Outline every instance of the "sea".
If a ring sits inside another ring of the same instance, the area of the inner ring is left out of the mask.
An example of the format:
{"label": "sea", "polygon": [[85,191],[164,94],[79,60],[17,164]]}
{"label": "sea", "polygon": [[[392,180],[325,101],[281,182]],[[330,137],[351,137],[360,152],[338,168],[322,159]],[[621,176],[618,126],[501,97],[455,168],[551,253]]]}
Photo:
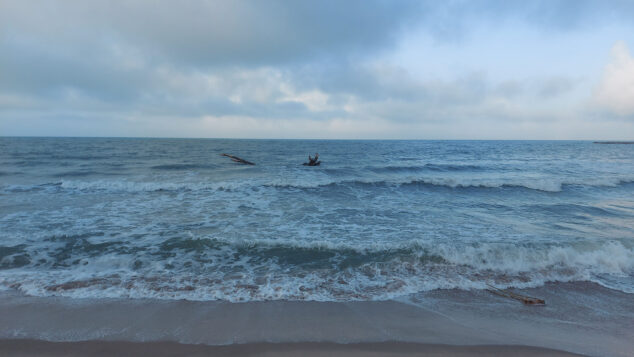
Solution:
{"label": "sea", "polygon": [[[35,138],[1,137],[0,142],[0,289],[38,297],[154,299],[243,302],[252,301],[365,301],[388,300],[427,291],[447,289],[527,288],[574,282],[589,282],[627,294],[634,294],[634,145],[607,145],[584,141],[397,141],[102,138]],[[256,163],[248,166],[229,160],[223,152]],[[321,166],[302,166],[314,154],[319,153]]]}

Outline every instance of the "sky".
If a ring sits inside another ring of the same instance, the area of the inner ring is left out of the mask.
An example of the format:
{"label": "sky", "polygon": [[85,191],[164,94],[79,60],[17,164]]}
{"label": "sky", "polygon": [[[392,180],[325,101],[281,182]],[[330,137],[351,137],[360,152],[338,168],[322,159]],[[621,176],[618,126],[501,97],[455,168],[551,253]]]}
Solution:
{"label": "sky", "polygon": [[634,140],[634,1],[547,0],[521,1],[452,0],[444,1],[352,0],[182,1],[153,0],[117,1],[24,1],[0,0],[0,136],[86,136],[339,139],[507,139]]}

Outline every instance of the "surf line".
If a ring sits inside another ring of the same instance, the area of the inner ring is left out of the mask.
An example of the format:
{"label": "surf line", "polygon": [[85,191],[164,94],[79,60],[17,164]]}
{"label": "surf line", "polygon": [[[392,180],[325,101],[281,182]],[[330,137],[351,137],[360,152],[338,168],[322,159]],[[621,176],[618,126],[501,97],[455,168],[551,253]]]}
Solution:
{"label": "surf line", "polygon": [[526,305],[544,306],[546,305],[545,300],[533,297],[526,296],[518,294],[512,292],[507,289],[500,289],[493,286],[489,284],[486,284],[488,288],[486,290],[496,295],[513,299],[518,300],[522,302]]}

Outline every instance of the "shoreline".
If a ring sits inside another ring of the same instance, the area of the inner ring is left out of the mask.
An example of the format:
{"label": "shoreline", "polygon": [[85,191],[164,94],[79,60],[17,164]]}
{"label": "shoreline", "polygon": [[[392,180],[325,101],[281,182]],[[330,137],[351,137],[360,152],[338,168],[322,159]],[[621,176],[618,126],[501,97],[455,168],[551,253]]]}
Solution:
{"label": "shoreline", "polygon": [[495,355],[535,357],[541,356],[568,357],[584,355],[557,350],[538,347],[510,345],[468,345],[464,346],[454,345],[426,344],[390,341],[370,343],[359,343],[341,344],[329,342],[267,343],[256,343],[214,346],[206,345],[182,344],[174,342],[83,341],[75,342],[51,342],[39,340],[18,339],[0,340],[0,353],[9,356],[90,356],[94,357],[105,356],[210,356],[304,356],[311,357],[336,355],[349,357],[360,356],[487,356]]}
{"label": "shoreline", "polygon": [[[460,355],[464,349],[473,352],[484,346],[492,346],[484,355],[505,351],[524,351],[542,353],[531,348],[542,348],[594,356],[627,356],[634,346],[634,302],[629,294],[608,289],[592,283],[560,283],[517,291],[546,299],[546,306],[527,306],[519,302],[483,291],[438,290],[412,295],[399,300],[340,302],[291,301],[274,301],[235,303],[216,301],[201,301],[136,299],[75,299],[60,297],[32,297],[13,291],[0,292],[0,346],[11,352],[27,352],[29,347],[19,341],[46,341],[66,343],[72,351],[80,351],[84,344],[99,348],[154,348],[162,343],[175,344],[186,350],[198,345],[209,346],[217,352],[227,347],[227,354],[249,355],[249,346],[289,349],[317,345],[320,351],[332,347],[354,356],[354,348],[378,344],[392,348],[394,344],[415,344],[426,351],[444,351],[438,355]],[[386,354],[407,351],[400,347]],[[435,350],[431,346],[443,346]]]}

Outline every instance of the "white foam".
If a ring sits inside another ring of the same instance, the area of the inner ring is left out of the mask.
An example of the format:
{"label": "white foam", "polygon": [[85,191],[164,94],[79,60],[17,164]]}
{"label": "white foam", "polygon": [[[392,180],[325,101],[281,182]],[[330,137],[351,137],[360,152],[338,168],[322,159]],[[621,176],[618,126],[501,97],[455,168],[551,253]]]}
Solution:
{"label": "white foam", "polygon": [[84,181],[70,181],[62,180],[61,187],[67,189],[72,189],[81,191],[100,190],[126,192],[147,192],[158,191],[203,190],[225,190],[236,189],[245,186],[246,182],[158,182],[154,181],[148,182],[124,180],[106,180]]}
{"label": "white foam", "polygon": [[[634,182],[634,176],[621,174],[622,175],[599,176],[578,178],[567,176],[541,175],[534,173],[519,174],[515,173],[455,173],[451,172],[419,174],[415,175],[363,173],[351,174],[336,178],[320,172],[309,176],[304,173],[292,171],[272,176],[253,177],[246,179],[237,179],[221,181],[212,181],[193,175],[161,178],[151,177],[146,180],[116,179],[102,179],[86,181],[80,180],[64,180],[42,185],[1,185],[0,190],[6,192],[27,192],[34,189],[51,190],[59,189],[72,190],[83,192],[99,191],[116,192],[188,191],[211,190],[237,190],[258,187],[295,188],[318,188],[338,184],[344,185],[357,183],[368,184],[384,184],[397,186],[416,183],[457,188],[480,187],[484,188],[519,187],[548,192],[561,192],[564,185],[573,185],[593,187],[616,187],[622,184]],[[183,177],[189,180],[183,181]]]}
{"label": "white foam", "polygon": [[465,264],[482,270],[489,269],[512,273],[524,272],[538,270],[545,270],[551,267],[557,267],[588,271],[597,274],[605,273],[610,274],[631,274],[634,270],[634,249],[628,248],[618,241],[610,241],[600,244],[580,244],[572,246],[527,247],[515,244],[503,243],[488,243],[472,246],[439,245],[435,248],[445,259],[454,264]]}
{"label": "white foam", "polygon": [[[383,300],[418,292],[439,289],[484,289],[487,283],[494,282],[501,287],[536,287],[548,282],[595,281],[605,286],[632,293],[631,286],[615,284],[615,280],[634,276],[634,250],[617,241],[610,241],[602,244],[580,244],[576,246],[523,246],[508,244],[449,245],[416,242],[405,245],[387,245],[358,249],[358,252],[379,252],[391,249],[412,249],[415,259],[400,256],[386,261],[368,261],[343,269],[336,268],[304,270],[281,265],[274,257],[270,259],[253,259],[258,250],[279,245],[279,242],[261,242],[249,248],[254,251],[235,260],[236,244],[201,253],[214,262],[212,266],[195,261],[195,252],[181,252],[176,256],[161,260],[153,256],[135,257],[123,254],[105,254],[99,257],[83,260],[79,265],[61,270],[38,271],[27,268],[0,272],[0,285],[15,286],[24,293],[39,296],[59,295],[78,298],[115,297],[233,301],[290,300],[340,301],[357,300]],[[302,243],[304,247],[331,249],[355,249],[344,244]],[[135,259],[143,259],[143,268],[137,272],[130,267]],[[49,288],[55,285],[79,281],[78,286],[67,288]],[[436,261],[425,258],[438,253],[445,261]],[[189,266],[184,266],[184,262],[194,262]],[[165,269],[168,264],[174,268]]]}

